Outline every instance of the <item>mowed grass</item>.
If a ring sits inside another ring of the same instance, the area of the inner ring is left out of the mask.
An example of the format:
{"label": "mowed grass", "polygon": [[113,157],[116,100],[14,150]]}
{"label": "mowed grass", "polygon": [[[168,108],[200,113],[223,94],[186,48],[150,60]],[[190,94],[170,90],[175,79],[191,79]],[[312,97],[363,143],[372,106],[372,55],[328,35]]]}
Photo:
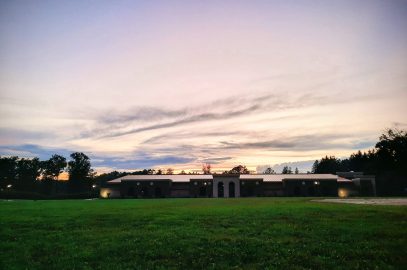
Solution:
{"label": "mowed grass", "polygon": [[0,268],[7,269],[231,269],[407,269],[407,206],[374,206],[320,203],[312,202],[310,198],[243,198],[238,199],[167,199],[145,200],[114,200],[20,201],[0,201]]}

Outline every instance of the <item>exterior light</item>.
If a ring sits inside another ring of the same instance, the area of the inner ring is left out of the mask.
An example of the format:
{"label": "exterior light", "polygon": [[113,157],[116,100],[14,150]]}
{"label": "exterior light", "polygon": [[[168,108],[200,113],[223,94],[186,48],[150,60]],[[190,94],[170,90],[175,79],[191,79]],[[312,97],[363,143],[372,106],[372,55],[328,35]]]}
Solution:
{"label": "exterior light", "polygon": [[314,181],[314,184],[317,185],[320,183],[318,181]]}
{"label": "exterior light", "polygon": [[137,184],[138,187],[140,184],[140,182],[135,183]]}
{"label": "exterior light", "polygon": [[13,186],[10,184],[6,186],[8,187],[6,188],[11,188]]}
{"label": "exterior light", "polygon": [[204,183],[205,187],[207,184],[205,181]]}
{"label": "exterior light", "polygon": [[349,192],[345,189],[339,189],[338,192],[338,196],[341,198],[345,198],[349,196]]}
{"label": "exterior light", "polygon": [[302,181],[302,185],[305,185],[306,184],[305,181]]}
{"label": "exterior light", "polygon": [[194,182],[195,187],[197,184],[198,186],[198,182]]}
{"label": "exterior light", "polygon": [[213,183],[209,182],[208,185],[211,185]]}
{"label": "exterior light", "polygon": [[93,186],[92,184],[92,188],[96,188],[98,186],[94,184]]}
{"label": "exterior light", "polygon": [[242,185],[246,184],[244,183],[246,182],[242,181]]}
{"label": "exterior light", "polygon": [[256,185],[259,185],[259,181],[256,181]]}
{"label": "exterior light", "polygon": [[150,185],[153,186],[155,184],[152,182],[150,182]]}

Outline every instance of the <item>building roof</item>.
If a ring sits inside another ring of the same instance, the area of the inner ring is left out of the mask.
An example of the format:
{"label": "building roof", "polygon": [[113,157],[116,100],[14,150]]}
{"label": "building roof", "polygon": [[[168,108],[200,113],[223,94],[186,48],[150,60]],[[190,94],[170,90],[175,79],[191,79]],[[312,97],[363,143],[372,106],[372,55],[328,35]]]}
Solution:
{"label": "building roof", "polygon": [[343,177],[338,177],[338,182],[346,182],[350,183],[353,181],[348,179],[347,179]]}
{"label": "building roof", "polygon": [[[314,180],[337,180],[339,176],[331,174],[240,174],[239,179],[243,180],[247,180],[262,179],[266,182],[281,182],[285,179]],[[123,180],[128,181],[141,181],[164,180],[170,180],[174,182],[188,182],[191,180],[213,180],[213,175],[193,174],[188,174],[186,175],[129,175],[112,180],[107,182],[112,184],[119,183]]]}
{"label": "building roof", "polygon": [[246,174],[242,175],[240,175],[240,179],[263,179],[263,181],[268,182],[280,182],[284,180],[282,179],[291,179],[296,180],[294,179],[305,180],[335,180],[339,177],[337,175],[329,174]]}
{"label": "building roof", "polygon": [[194,174],[190,174],[192,175],[130,175],[124,176],[107,182],[110,183],[119,183],[123,180],[128,181],[142,181],[161,180],[170,180],[176,182],[188,182],[192,179],[202,179],[209,180],[213,179],[213,175]]}

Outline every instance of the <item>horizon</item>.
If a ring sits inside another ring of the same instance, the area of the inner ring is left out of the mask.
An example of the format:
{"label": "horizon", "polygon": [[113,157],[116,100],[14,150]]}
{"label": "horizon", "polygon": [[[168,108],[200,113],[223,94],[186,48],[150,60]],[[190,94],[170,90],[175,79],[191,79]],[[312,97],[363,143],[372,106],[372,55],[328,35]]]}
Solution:
{"label": "horizon", "polygon": [[403,59],[407,59],[407,1],[389,1],[225,1],[216,2],[174,1],[96,1],[38,1],[0,2],[0,155],[48,159],[53,153],[68,157],[71,152],[82,152],[88,155],[96,172],[129,171],[172,168],[176,171],[201,171],[202,164],[208,163],[219,172],[240,164],[257,173],[267,166],[280,171],[283,166],[298,167],[301,173],[306,173],[314,161],[326,156],[347,157],[352,153],[372,149],[386,128],[407,129],[407,65]]}

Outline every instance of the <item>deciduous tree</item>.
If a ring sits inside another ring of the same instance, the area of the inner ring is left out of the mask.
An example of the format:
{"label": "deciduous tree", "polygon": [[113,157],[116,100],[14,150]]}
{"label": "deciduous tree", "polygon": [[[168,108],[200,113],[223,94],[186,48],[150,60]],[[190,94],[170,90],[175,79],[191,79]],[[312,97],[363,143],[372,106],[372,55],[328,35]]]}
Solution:
{"label": "deciduous tree", "polygon": [[94,173],[91,167],[91,163],[89,157],[83,153],[79,152],[75,152],[70,155],[71,159],[68,163],[69,180],[70,188],[72,192],[81,192],[85,191],[90,188],[91,183],[90,180],[94,175]]}

